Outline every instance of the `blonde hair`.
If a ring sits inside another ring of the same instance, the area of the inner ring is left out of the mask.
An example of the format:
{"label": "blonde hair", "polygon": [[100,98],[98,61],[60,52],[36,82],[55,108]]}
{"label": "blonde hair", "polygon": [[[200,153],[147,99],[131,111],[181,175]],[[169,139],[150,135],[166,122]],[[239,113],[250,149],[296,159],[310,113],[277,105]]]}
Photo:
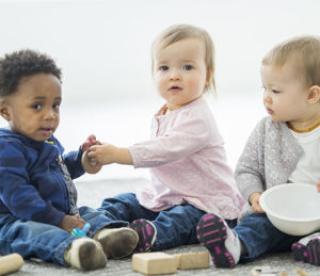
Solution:
{"label": "blonde hair", "polygon": [[309,86],[316,85],[320,85],[320,36],[302,36],[292,38],[277,45],[266,54],[262,61],[262,65],[270,65],[283,66],[289,60],[294,60],[296,64],[297,69],[297,73],[299,73],[305,82],[305,84]]}
{"label": "blonde hair", "polygon": [[206,66],[207,80],[205,90],[209,90],[211,88],[215,90],[215,83],[214,74],[215,68],[214,59],[215,51],[213,42],[210,36],[206,30],[191,25],[183,24],[179,24],[177,25],[173,25],[164,30],[156,39],[153,43],[152,48],[152,72],[154,72],[154,53],[158,50],[163,49],[179,41],[190,38],[195,38],[199,39],[204,42],[205,50],[205,60]]}

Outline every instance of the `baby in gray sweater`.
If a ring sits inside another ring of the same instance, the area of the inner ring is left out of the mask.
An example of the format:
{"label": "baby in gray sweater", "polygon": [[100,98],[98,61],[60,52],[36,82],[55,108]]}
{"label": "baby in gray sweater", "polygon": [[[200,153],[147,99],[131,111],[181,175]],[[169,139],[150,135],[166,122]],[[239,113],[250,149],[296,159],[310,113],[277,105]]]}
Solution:
{"label": "baby in gray sweater", "polygon": [[215,267],[234,267],[238,262],[249,261],[267,253],[292,250],[295,259],[320,266],[320,233],[315,233],[306,237],[291,236],[280,231],[272,225],[260,206],[259,201],[262,192],[273,186],[285,183],[305,182],[319,186],[320,170],[320,36],[305,36],[291,39],[280,44],[273,48],[262,60],[261,75],[264,91],[263,100],[268,116],[260,121],[250,136],[238,163],[235,174],[236,180],[242,194],[248,203],[246,213],[240,220],[237,226],[231,230],[222,218],[212,214],[206,214],[200,220],[197,228],[198,240],[210,251]]}

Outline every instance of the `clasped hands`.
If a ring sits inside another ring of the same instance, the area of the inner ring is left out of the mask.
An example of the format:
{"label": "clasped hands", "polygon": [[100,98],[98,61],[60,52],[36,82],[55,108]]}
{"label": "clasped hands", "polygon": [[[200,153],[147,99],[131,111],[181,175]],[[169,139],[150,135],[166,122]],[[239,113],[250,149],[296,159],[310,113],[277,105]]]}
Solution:
{"label": "clasped hands", "polygon": [[109,164],[115,162],[116,157],[118,148],[110,144],[102,143],[96,139],[95,135],[90,135],[82,145],[81,148],[83,152],[82,160],[82,164],[84,168],[87,173],[96,173],[100,170],[103,165]]}

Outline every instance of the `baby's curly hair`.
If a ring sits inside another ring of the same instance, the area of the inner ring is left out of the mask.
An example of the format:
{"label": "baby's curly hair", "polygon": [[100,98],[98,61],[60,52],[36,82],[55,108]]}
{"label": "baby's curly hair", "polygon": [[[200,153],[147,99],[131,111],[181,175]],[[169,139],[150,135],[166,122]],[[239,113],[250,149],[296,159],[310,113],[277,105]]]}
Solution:
{"label": "baby's curly hair", "polygon": [[44,73],[51,74],[58,78],[61,82],[61,71],[56,65],[53,59],[46,55],[32,50],[26,49],[7,54],[2,58],[0,58],[0,97],[4,97],[13,94],[16,90],[21,80],[25,77],[31,76],[40,73]]}

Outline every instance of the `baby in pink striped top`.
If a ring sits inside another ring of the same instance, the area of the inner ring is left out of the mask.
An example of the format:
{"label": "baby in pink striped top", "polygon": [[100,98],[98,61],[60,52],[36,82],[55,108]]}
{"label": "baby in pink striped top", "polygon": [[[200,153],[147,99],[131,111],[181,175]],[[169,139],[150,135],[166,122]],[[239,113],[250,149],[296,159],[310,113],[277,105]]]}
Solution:
{"label": "baby in pink striped top", "polygon": [[[88,155],[97,165],[101,165],[114,163],[132,165],[136,168],[150,168],[151,178],[151,183],[136,194],[128,193],[105,199],[102,204],[101,208],[110,219],[110,227],[115,238],[125,237],[125,232],[133,229],[140,236],[135,250],[140,251],[165,249],[184,244],[197,243],[196,226],[202,215],[208,212],[217,214],[233,225],[236,221],[244,202],[236,186],[232,171],[227,163],[223,140],[219,132],[213,115],[203,96],[205,92],[215,87],[214,76],[214,45],[209,35],[205,30],[189,25],[174,25],[162,32],[155,41],[152,48],[152,70],[155,83],[160,95],[166,102],[153,118],[151,139],[133,145],[127,148],[118,147],[107,143],[93,146],[89,150]],[[124,243],[120,243],[125,256],[132,253],[132,247],[126,249]]]}

